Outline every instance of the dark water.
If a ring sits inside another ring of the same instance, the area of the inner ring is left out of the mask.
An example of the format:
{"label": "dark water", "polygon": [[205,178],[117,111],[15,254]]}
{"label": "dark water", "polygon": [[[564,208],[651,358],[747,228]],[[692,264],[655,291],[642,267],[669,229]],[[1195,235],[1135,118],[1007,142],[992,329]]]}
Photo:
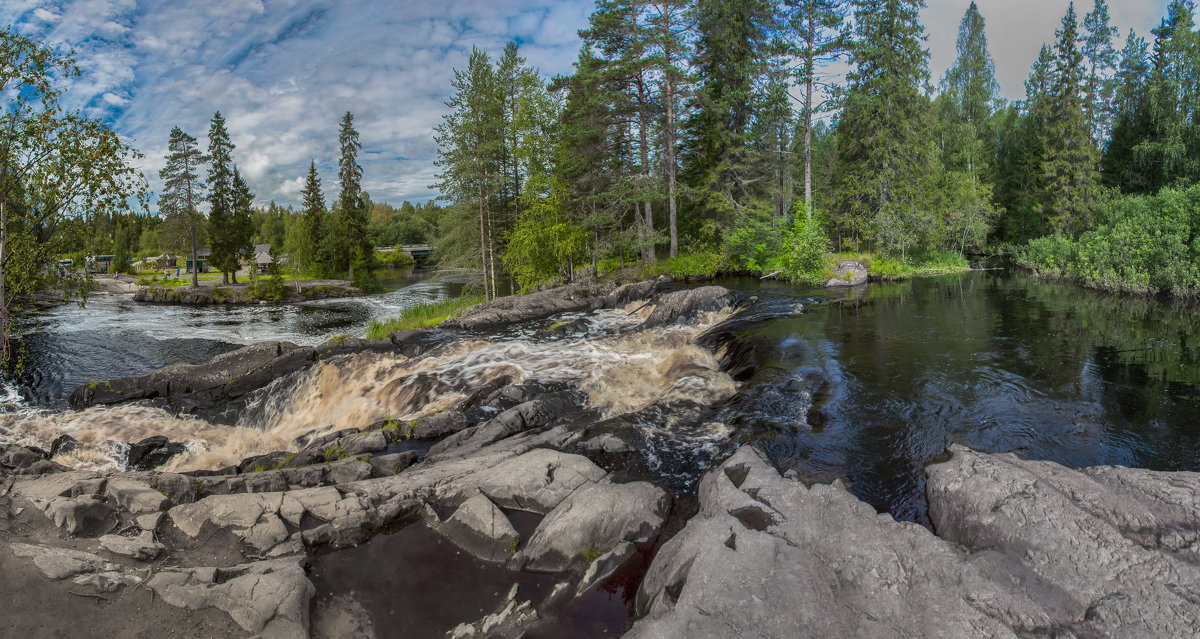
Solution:
{"label": "dark water", "polygon": [[[979,272],[869,287],[864,290],[831,295],[797,315],[755,322],[741,331],[755,345],[756,379],[800,378],[800,386],[813,392],[813,409],[805,416],[780,413],[761,421],[771,430],[756,436],[779,464],[814,479],[845,477],[856,495],[899,518],[926,523],[923,468],[954,441],[989,452],[1011,452],[1076,467],[1113,464],[1161,470],[1200,470],[1200,308],[1194,305],[1103,295],[1068,284],[1039,281],[1019,272]],[[757,291],[766,300],[754,313],[769,316],[791,297],[815,292],[768,288]]]}
{"label": "dark water", "polygon": [[93,381],[147,373],[173,363],[202,363],[221,353],[258,341],[281,340],[312,346],[340,334],[362,335],[371,319],[393,317],[405,306],[457,296],[464,286],[460,278],[430,271],[384,271],[379,280],[389,293],[360,298],[335,299],[283,305],[223,306],[196,307],[144,304],[133,301],[131,296],[93,296],[83,309],[74,303],[47,309],[21,321],[17,343],[22,352],[22,371],[5,379],[1,401],[39,407],[63,407],[73,389]]}

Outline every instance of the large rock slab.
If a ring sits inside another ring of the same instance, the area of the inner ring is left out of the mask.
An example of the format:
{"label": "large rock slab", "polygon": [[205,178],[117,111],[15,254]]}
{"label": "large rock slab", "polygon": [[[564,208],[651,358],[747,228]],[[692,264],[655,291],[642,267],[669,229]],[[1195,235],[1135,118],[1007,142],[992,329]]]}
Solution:
{"label": "large rock slab", "polygon": [[514,559],[514,563],[527,570],[539,572],[560,572],[589,563],[625,542],[650,540],[660,530],[670,505],[670,498],[664,490],[647,482],[619,484],[604,481],[583,485],[547,515],[538,526],[524,550]]}
{"label": "large rock slab", "polygon": [[459,546],[482,560],[501,563],[507,561],[515,550],[520,538],[505,514],[484,495],[479,494],[462,503],[456,511],[445,521],[435,525],[435,529]]}
{"label": "large rock slab", "polygon": [[651,328],[694,319],[701,313],[717,311],[727,307],[739,307],[745,302],[742,295],[720,286],[704,286],[696,288],[671,292],[659,296],[652,300],[655,308],[643,324],[643,328]]}

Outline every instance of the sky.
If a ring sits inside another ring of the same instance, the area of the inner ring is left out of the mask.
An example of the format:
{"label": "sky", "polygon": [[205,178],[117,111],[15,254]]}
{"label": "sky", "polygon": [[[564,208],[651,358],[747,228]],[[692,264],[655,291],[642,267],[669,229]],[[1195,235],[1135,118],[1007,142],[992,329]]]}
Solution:
{"label": "sky", "polygon": [[[436,148],[432,131],[444,115],[454,68],[463,68],[473,46],[497,55],[508,41],[516,40],[528,62],[548,76],[569,73],[579,47],[577,31],[585,26],[593,5],[590,0],[83,0],[2,0],[0,20],[35,38],[77,50],[84,75],[70,86],[67,105],[103,119],[146,155],[139,165],[155,188],[170,129],[178,125],[204,142],[210,116],[220,109],[236,146],[235,159],[260,203],[297,204],[309,160],[316,160],[328,199],[335,193],[338,120],[345,111],[353,111],[363,146],[364,187],[376,202],[424,201],[434,196]],[[976,0],[983,15],[1004,98],[1022,98],[1023,83],[1042,43],[1051,41],[1069,0]],[[936,81],[954,60],[958,24],[970,0],[928,0],[922,15],[928,37],[931,70]],[[1132,27],[1145,37],[1160,20],[1168,0],[1108,0],[1113,19],[1123,35]],[[1093,0],[1080,0],[1076,6],[1081,16],[1091,9]]]}

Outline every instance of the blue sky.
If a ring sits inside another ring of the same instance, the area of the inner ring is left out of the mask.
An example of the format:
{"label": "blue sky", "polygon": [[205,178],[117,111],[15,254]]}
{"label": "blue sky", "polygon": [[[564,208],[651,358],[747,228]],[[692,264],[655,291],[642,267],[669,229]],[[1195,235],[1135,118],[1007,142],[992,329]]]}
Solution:
{"label": "blue sky", "polygon": [[[170,128],[177,125],[204,141],[208,118],[219,108],[224,114],[237,149],[234,156],[262,204],[272,199],[284,204],[296,203],[310,157],[319,163],[328,197],[333,193],[338,118],[347,110],[354,111],[363,142],[364,185],[377,201],[425,200],[435,194],[428,188],[435,180],[433,129],[443,115],[454,68],[464,66],[472,45],[494,53],[516,37],[530,63],[549,75],[569,72],[578,48],[577,30],[583,27],[592,8],[591,0],[442,0],[435,2],[392,0],[204,0],[181,2],[124,0],[2,0],[0,21],[44,40],[78,49],[85,74],[69,91],[71,104],[107,120],[147,156],[141,165],[154,187]],[[989,38],[1005,98],[1020,98],[1023,81],[1041,43],[1052,38],[1068,0],[976,0],[988,23]],[[935,79],[953,61],[957,24],[970,0],[929,0],[924,16]],[[1167,0],[1110,0],[1114,20],[1124,33],[1132,26],[1144,35],[1160,20]],[[1080,14],[1090,11],[1092,0],[1080,0]]]}

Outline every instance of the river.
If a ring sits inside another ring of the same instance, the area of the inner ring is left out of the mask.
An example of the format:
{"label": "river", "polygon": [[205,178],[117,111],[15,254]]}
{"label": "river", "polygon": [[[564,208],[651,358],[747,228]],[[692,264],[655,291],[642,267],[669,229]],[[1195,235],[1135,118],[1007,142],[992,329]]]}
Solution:
{"label": "river", "polygon": [[[856,495],[900,519],[926,523],[922,468],[955,441],[990,452],[1012,451],[1073,466],[1116,464],[1162,470],[1200,470],[1200,309],[1192,305],[1102,295],[1068,284],[1040,281],[1018,271],[983,271],[840,291],[816,290],[748,280],[719,282],[761,299],[730,328],[749,348],[733,373],[739,392],[706,413],[656,424],[657,430],[696,430],[693,437],[646,437],[656,447],[655,468],[667,476],[683,467],[688,478],[728,448],[720,442],[757,441],[780,467],[814,480],[844,477]],[[10,401],[29,407],[59,409],[75,386],[98,380],[141,374],[173,362],[198,362],[242,344],[275,338],[313,345],[335,334],[360,334],[371,318],[390,316],[407,304],[459,294],[462,284],[427,274],[406,275],[393,293],[369,298],[229,309],[138,305],[126,298],[95,299],[85,308],[61,306],[28,321],[25,371],[10,382]],[[636,392],[654,385],[655,358],[638,368],[639,348],[659,349],[662,361],[698,356],[679,343],[699,331],[670,333],[639,340],[611,337],[630,327],[600,316],[573,335],[555,340],[520,330],[485,337],[487,346],[465,346],[438,363],[438,375],[503,367],[519,369],[543,382],[568,381],[592,387],[614,415],[648,405]],[[404,407],[371,405],[348,407],[311,406],[290,396],[286,403],[264,404],[295,422],[316,413],[322,423],[402,414]],[[373,376],[429,375],[402,368],[408,364],[372,360]],[[362,376],[329,367],[321,374],[350,389]]]}

